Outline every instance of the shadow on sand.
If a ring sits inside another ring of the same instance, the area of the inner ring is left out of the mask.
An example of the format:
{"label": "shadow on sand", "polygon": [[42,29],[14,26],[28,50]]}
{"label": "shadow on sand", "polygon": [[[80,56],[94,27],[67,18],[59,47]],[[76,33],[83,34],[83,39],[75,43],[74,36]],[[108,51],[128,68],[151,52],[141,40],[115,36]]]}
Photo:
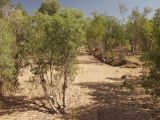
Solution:
{"label": "shadow on sand", "polygon": [[37,111],[46,113],[50,114],[52,113],[53,115],[53,111],[51,111],[51,110],[46,104],[45,105],[46,101],[44,97],[36,97],[30,100],[25,99],[28,97],[24,96],[4,96],[4,97],[0,99],[1,103],[3,103],[2,109],[0,111],[0,116],[7,114],[8,114],[8,115],[13,113],[16,112],[23,112],[32,110],[36,110]]}
{"label": "shadow on sand", "polygon": [[135,93],[132,92],[127,90],[121,89],[120,84],[110,83],[87,82],[82,83],[77,85],[83,88],[88,88],[92,90],[89,94],[95,102],[93,104],[86,106],[82,106],[78,108],[73,109],[73,113],[65,116],[65,120],[71,120],[69,119],[80,120],[160,120],[160,111],[154,111],[154,107],[148,95],[147,97],[143,92]]}
{"label": "shadow on sand", "polygon": [[[78,108],[73,108],[71,112],[63,116],[62,115],[62,119],[67,120],[160,120],[160,111],[155,111],[153,105],[149,96],[145,95],[143,91],[137,91],[134,93],[131,91],[125,89],[121,89],[121,85],[118,83],[95,82],[83,82],[85,83],[76,84],[77,86],[81,86],[82,88],[86,88],[91,90],[89,94],[94,102],[94,103],[91,104],[86,106],[82,106]],[[50,114],[52,112],[49,107],[45,105],[45,99],[42,97],[33,98],[32,100],[27,100],[25,96],[16,96],[11,97],[4,97],[1,101],[5,104],[4,108],[0,111],[0,116],[5,114],[9,114],[13,113],[17,111],[22,112],[32,110],[43,112]]]}

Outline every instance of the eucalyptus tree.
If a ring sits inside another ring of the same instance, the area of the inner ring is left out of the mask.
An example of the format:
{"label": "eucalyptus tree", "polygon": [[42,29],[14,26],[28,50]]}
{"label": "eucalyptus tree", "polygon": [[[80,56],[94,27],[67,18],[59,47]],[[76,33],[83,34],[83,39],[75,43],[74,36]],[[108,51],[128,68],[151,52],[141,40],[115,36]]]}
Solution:
{"label": "eucalyptus tree", "polygon": [[[136,7],[135,7],[132,12],[132,14],[133,15],[129,16],[128,24],[127,22],[127,27],[128,35],[131,47],[132,53],[135,54],[137,49],[138,49],[138,46],[140,50],[145,51],[147,50],[145,49],[151,49],[149,48],[152,41],[152,22],[149,21],[147,17],[148,14],[152,11],[149,7],[145,7],[143,12],[140,12],[138,8]],[[148,44],[145,44],[146,43]]]}
{"label": "eucalyptus tree", "polygon": [[153,31],[155,37],[157,46],[160,46],[160,18],[159,20],[160,16],[160,8],[158,9],[157,9],[153,19],[153,29],[154,33]]}
{"label": "eucalyptus tree", "polygon": [[127,29],[127,20],[126,13],[128,12],[128,8],[124,5],[126,4],[120,4],[119,6],[119,10],[122,17],[121,21],[122,31],[123,35],[122,33],[123,39],[123,45],[121,45],[127,47],[129,42],[128,40]]}
{"label": "eucalyptus tree", "polygon": [[150,73],[148,77],[148,78],[143,81],[143,85],[146,89],[148,93],[149,93],[155,97],[160,97],[160,91],[159,93],[160,89],[160,53],[159,55],[160,49],[160,18],[159,20],[160,16],[160,9],[157,9],[155,14],[153,18],[153,33],[155,41],[155,45],[154,43],[152,49],[151,48],[149,52],[148,50],[148,54],[145,54],[147,59],[147,64],[149,65],[150,69]]}
{"label": "eucalyptus tree", "polygon": [[104,44],[104,50],[107,51],[112,51],[112,49],[117,48],[123,45],[124,43],[125,45],[125,41],[123,27],[120,23],[115,17],[111,16],[106,16],[105,19],[105,34],[103,39],[105,40],[103,40]]}
{"label": "eucalyptus tree", "polygon": [[[73,80],[75,76],[75,69],[76,71],[75,62],[77,56],[78,50],[78,49],[81,45],[82,42],[85,38],[84,26],[85,20],[83,16],[83,13],[78,11],[74,9],[66,9],[59,15],[61,16],[63,21],[62,23],[62,27],[59,27],[58,33],[60,34],[57,36],[57,44],[59,47],[59,53],[58,55],[62,57],[60,59],[62,66],[64,74],[63,72],[64,79],[63,84],[63,105],[64,109],[66,107],[65,100],[66,95],[65,94],[67,86],[69,80]],[[59,43],[61,40],[61,45],[59,45]]]}
{"label": "eucalyptus tree", "polygon": [[6,90],[6,89],[10,88],[12,81],[14,77],[14,73],[15,69],[14,66],[13,49],[14,40],[14,36],[12,32],[12,30],[9,25],[9,23],[1,19],[0,20],[0,24],[1,22],[0,27],[1,31],[0,32],[0,80],[1,82],[0,95],[2,95],[2,90]]}
{"label": "eucalyptus tree", "polygon": [[[27,45],[27,59],[31,68],[31,70],[30,70],[34,75],[38,77],[38,81],[39,80],[44,92],[44,95],[52,108],[52,111],[57,112],[59,112],[58,111],[54,105],[56,98],[54,98],[55,92],[53,91],[55,84],[53,86],[52,73],[54,70],[53,71],[52,65],[50,62],[54,55],[50,49],[49,45],[52,45],[55,40],[54,39],[49,43],[48,44],[47,32],[46,30],[49,25],[48,25],[51,21],[51,16],[50,16],[46,14],[37,13],[36,15],[31,17],[31,28],[28,34],[29,36],[27,37],[29,37]],[[48,74],[48,69],[50,70]],[[53,33],[52,35],[54,35]]]}
{"label": "eucalyptus tree", "polygon": [[108,16],[104,14],[103,15],[99,15],[96,13],[94,13],[94,18],[90,20],[89,27],[88,25],[87,37],[88,43],[93,42],[91,43],[95,42],[95,47],[100,48],[102,55],[102,59],[105,60],[105,55],[107,51],[110,52],[115,48],[120,46],[120,45],[124,44],[125,39],[124,38],[124,32],[123,27],[120,23],[116,18],[112,16]]}
{"label": "eucalyptus tree", "polygon": [[91,19],[89,24],[88,26],[87,33],[87,37],[88,45],[92,45],[91,44],[95,47],[92,49],[96,48],[100,48],[100,51],[101,49],[103,60],[104,58],[104,49],[103,40],[105,33],[105,16],[97,13],[95,11],[93,14],[93,19]]}
{"label": "eucalyptus tree", "polygon": [[141,19],[142,21],[141,13],[140,13],[138,8],[136,7],[135,7],[132,12],[132,15],[129,16],[129,19],[127,24],[127,28],[129,39],[129,40],[131,47],[132,54],[135,54],[138,46],[138,42],[140,41],[141,25],[142,25],[141,22],[142,22]]}
{"label": "eucalyptus tree", "polygon": [[76,10],[72,9],[65,9],[59,13],[52,16],[46,14],[42,14],[40,13],[32,18],[32,28],[30,31],[30,36],[31,38],[28,45],[29,50],[28,50],[30,58],[31,58],[32,62],[32,71],[35,75],[39,76],[40,82],[44,92],[44,94],[49,102],[50,106],[51,106],[53,111],[56,112],[65,112],[66,105],[65,101],[66,97],[66,91],[68,83],[68,81],[72,81],[74,79],[76,70],[76,58],[78,53],[78,49],[81,44],[81,41],[85,39],[84,35],[84,21],[83,14],[80,12]]}
{"label": "eucalyptus tree", "polygon": [[141,41],[140,39],[140,44],[142,52],[145,52],[150,50],[154,39],[153,32],[153,24],[152,20],[150,20],[147,18],[148,16],[152,11],[153,10],[149,7],[145,7],[142,14],[141,25],[141,33],[140,31],[141,35],[140,37]]}
{"label": "eucalyptus tree", "polygon": [[13,52],[15,64],[15,70],[16,68],[14,75],[14,86],[16,87],[18,84],[18,78],[20,71],[21,73],[21,68],[24,66],[25,56],[26,43],[28,39],[28,33],[30,25],[29,20],[29,16],[24,15],[24,11],[21,10],[17,8],[15,10],[11,12],[10,16],[8,17],[9,19],[10,27],[12,28],[14,35],[15,39],[14,48],[14,52]]}
{"label": "eucalyptus tree", "polygon": [[151,50],[153,46],[152,44],[154,44],[154,40],[153,25],[153,21],[146,19],[143,21],[143,25],[141,29],[141,37],[140,44],[142,52],[146,52]]}

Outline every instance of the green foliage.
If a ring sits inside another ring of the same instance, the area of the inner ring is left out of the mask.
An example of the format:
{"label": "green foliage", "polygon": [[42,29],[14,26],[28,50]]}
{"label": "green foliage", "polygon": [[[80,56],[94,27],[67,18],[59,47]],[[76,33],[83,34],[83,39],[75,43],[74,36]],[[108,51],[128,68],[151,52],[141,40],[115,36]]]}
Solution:
{"label": "green foliage", "polygon": [[118,20],[115,17],[111,16],[107,16],[103,14],[104,15],[99,15],[96,13],[94,13],[94,18],[90,20],[88,27],[87,34],[87,41],[90,51],[95,50],[93,49],[99,48],[101,51],[103,59],[106,53],[106,52],[111,51],[115,48],[122,46],[125,44],[126,44],[125,34],[125,30]]}
{"label": "green foliage", "polygon": [[[58,106],[63,106],[64,109],[65,107],[65,92],[67,87],[68,81],[69,81],[73,80],[75,75],[76,69],[75,63],[78,52],[78,48],[80,47],[82,42],[85,38],[84,29],[83,31],[84,25],[84,21],[83,14],[80,12],[74,9],[64,9],[63,11],[58,14],[51,16],[47,14],[43,14],[39,13],[35,16],[33,16],[31,25],[31,29],[29,33],[30,38],[28,42],[28,55],[32,61],[32,72],[36,75],[40,77],[41,83],[45,78],[47,83],[48,84],[42,85],[45,93],[48,97],[52,96],[56,96],[53,101],[56,101],[57,94],[55,91],[55,89],[59,91],[63,91],[63,96],[59,96],[63,98],[63,105],[60,103],[58,103],[62,101],[53,102],[58,104]],[[52,107],[55,105],[51,103],[52,108],[56,111],[56,107]]]}
{"label": "green foliage", "polygon": [[45,14],[39,14],[33,18],[32,28],[33,28],[30,32],[30,36],[31,38],[29,42],[29,47],[30,55],[33,54],[33,58],[36,64],[38,61],[45,62],[41,64],[46,64],[45,60],[49,62],[51,65],[64,67],[65,64],[69,65],[67,68],[71,65],[70,64],[74,62],[78,53],[78,49],[81,44],[81,42],[85,39],[85,35],[83,29],[84,23],[84,19],[82,13],[77,11],[73,9],[66,9],[60,13],[53,16],[43,15]]}
{"label": "green foliage", "polygon": [[120,46],[124,44],[125,44],[124,37],[124,31],[123,27],[115,17],[107,16],[106,19],[105,30],[106,28],[105,32],[104,41],[105,45],[105,49],[108,50],[112,50],[112,49]]}
{"label": "green foliage", "polygon": [[13,48],[14,38],[13,34],[8,22],[3,21],[5,20],[0,19],[0,24],[1,22],[0,27],[1,31],[0,32],[0,47],[1,45],[0,50],[0,79],[3,80],[4,83],[8,83],[10,81],[11,83],[11,81],[14,76],[14,70],[15,72],[14,65],[13,52]]}
{"label": "green foliage", "polygon": [[28,16],[24,16],[24,12],[22,10],[18,9],[17,9],[13,11],[12,12],[9,17],[10,26],[12,27],[15,39],[14,48],[14,52],[13,52],[15,67],[16,70],[14,74],[15,86],[17,86],[18,80],[18,76],[22,67],[23,67],[25,63],[23,62],[25,62],[26,50],[26,43],[29,38],[28,37],[28,33],[30,29],[30,21]]}
{"label": "green foliage", "polygon": [[7,6],[10,2],[10,0],[0,0],[0,18],[4,17],[4,6]]}
{"label": "green foliage", "polygon": [[156,44],[157,44],[159,48],[160,44],[160,18],[159,20],[160,16],[160,7],[158,10],[157,8],[155,15],[153,19],[153,22],[154,34],[156,40]]}
{"label": "green foliage", "polygon": [[135,54],[137,50],[140,50],[144,52],[150,49],[152,43],[153,35],[152,22],[148,20],[147,16],[151,11],[151,9],[147,7],[143,9],[145,10],[141,13],[137,7],[135,7],[132,12],[132,15],[129,16],[129,19],[127,25],[128,37],[130,42],[132,53]]}
{"label": "green foliage", "polygon": [[159,63],[160,59],[160,55],[159,54],[160,50],[157,49],[156,51],[153,51],[149,53],[149,58],[150,62],[149,60],[150,65],[149,63],[150,67],[150,73],[148,77],[142,81],[142,84],[145,89],[146,87],[147,93],[148,93],[154,96],[160,96],[160,91],[159,93],[160,89],[159,90],[160,82],[160,67]]}
{"label": "green foliage", "polygon": [[105,32],[105,20],[103,15],[99,15],[99,14],[95,12],[94,14],[93,12],[93,16],[94,18],[90,20],[89,21],[87,31],[87,43],[90,51],[92,51],[94,49],[99,47],[100,45],[101,47],[101,41],[102,43]]}
{"label": "green foliage", "polygon": [[48,0],[44,1],[39,9],[39,12],[50,15],[52,15],[58,12],[59,8],[59,5],[57,0]]}
{"label": "green foliage", "polygon": [[103,39],[103,37],[105,33],[105,17],[102,15],[98,15],[97,13],[93,13],[93,15],[94,19],[90,21],[90,25],[89,25],[88,29],[87,33],[88,31],[87,38],[88,39],[92,39],[98,41],[102,41]]}
{"label": "green foliage", "polygon": [[15,8],[17,10],[23,11],[22,12],[22,14],[26,16],[27,14],[27,12],[22,4],[17,4]]}
{"label": "green foliage", "polygon": [[129,41],[131,46],[132,54],[135,54],[137,49],[138,44],[140,40],[141,27],[143,20],[142,22],[142,18],[141,13],[140,13],[138,8],[136,7],[135,7],[132,12],[132,15],[129,16],[129,19],[127,24],[127,28]]}
{"label": "green foliage", "polygon": [[152,47],[152,45],[154,42],[153,27],[153,22],[146,19],[145,19],[143,23],[143,25],[141,31],[141,39],[140,43],[142,51],[144,52],[149,51]]}
{"label": "green foliage", "polygon": [[147,79],[144,79],[144,82],[143,80],[142,84],[146,89],[148,93],[156,97],[160,97],[160,91],[159,93],[160,89],[160,53],[159,55],[160,51],[160,18],[159,20],[160,14],[160,9],[157,9],[153,19],[153,31],[154,35],[155,43],[151,50],[147,53],[145,57],[147,62],[146,62],[148,66],[149,64],[150,69],[150,73]]}

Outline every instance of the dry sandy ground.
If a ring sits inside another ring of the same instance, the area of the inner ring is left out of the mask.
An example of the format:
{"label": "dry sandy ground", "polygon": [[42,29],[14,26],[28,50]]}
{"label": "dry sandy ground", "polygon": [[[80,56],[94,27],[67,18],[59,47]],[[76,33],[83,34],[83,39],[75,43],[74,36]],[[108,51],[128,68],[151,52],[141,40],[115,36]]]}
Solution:
{"label": "dry sandy ground", "polygon": [[132,92],[125,89],[121,89],[122,82],[124,81],[120,79],[122,75],[127,74],[134,76],[140,76],[142,69],[140,68],[133,68],[135,69],[128,68],[112,67],[108,65],[99,62],[98,60],[91,56],[85,55],[79,57],[79,71],[74,82],[69,86],[67,93],[67,98],[68,112],[65,116],[59,115],[51,115],[45,110],[40,109],[40,106],[33,109],[36,106],[28,107],[31,102],[31,98],[38,101],[41,95],[41,91],[39,87],[36,91],[32,85],[27,82],[30,75],[31,75],[27,68],[24,72],[24,76],[20,78],[21,87],[21,91],[11,98],[7,98],[9,107],[4,110],[0,112],[0,120],[160,120],[160,113],[156,112],[151,109],[153,105],[150,101],[149,96],[145,95],[143,91],[137,92]]}

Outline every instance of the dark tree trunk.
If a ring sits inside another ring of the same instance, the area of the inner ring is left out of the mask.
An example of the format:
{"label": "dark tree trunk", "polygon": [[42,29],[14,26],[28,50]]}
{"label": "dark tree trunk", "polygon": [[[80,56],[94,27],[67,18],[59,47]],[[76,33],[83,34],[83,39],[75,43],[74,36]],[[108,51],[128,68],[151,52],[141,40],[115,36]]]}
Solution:
{"label": "dark tree trunk", "polygon": [[136,40],[132,40],[131,43],[131,50],[133,55],[137,54],[136,53]]}
{"label": "dark tree trunk", "polygon": [[65,111],[66,107],[66,96],[67,82],[67,68],[65,67],[64,73],[64,77],[63,90],[63,100],[62,98],[63,102],[63,113],[67,112]]}
{"label": "dark tree trunk", "polygon": [[0,79],[0,97],[4,96],[3,95],[3,81],[4,80]]}

